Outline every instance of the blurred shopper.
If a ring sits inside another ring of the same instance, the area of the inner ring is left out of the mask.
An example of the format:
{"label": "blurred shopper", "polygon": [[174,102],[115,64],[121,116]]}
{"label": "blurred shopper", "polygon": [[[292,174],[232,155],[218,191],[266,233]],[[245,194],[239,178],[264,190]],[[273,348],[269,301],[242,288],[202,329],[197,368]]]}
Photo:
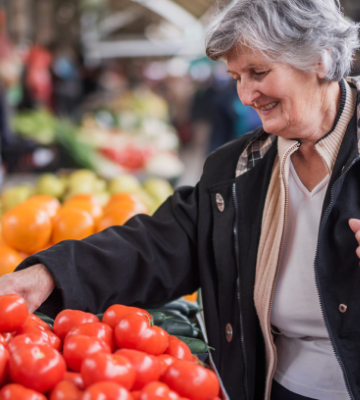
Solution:
{"label": "blurred shopper", "polygon": [[192,109],[192,117],[193,121],[208,121],[210,128],[210,132],[207,152],[210,153],[216,150],[217,148],[234,139],[252,131],[261,125],[261,120],[257,112],[250,107],[243,105],[238,96],[235,84],[228,74],[224,75],[221,67],[217,70],[215,69],[207,85],[196,92],[193,100]]}
{"label": "blurred shopper", "polygon": [[66,48],[68,49],[57,49],[55,52],[52,64],[53,81],[54,89],[54,108],[57,115],[72,117],[78,105],[82,95],[82,86],[75,54],[72,49]]}
{"label": "blurred shopper", "polygon": [[25,80],[25,84],[32,103],[50,108],[52,107],[52,100],[53,88],[50,68],[52,61],[52,55],[48,50],[40,45],[34,45],[30,50],[26,63]]}
{"label": "blurred shopper", "polygon": [[230,75],[236,80],[239,97],[244,105],[250,106],[259,113],[264,126],[231,142],[208,156],[200,182],[194,187],[179,188],[151,217],[144,215],[135,216],[123,226],[115,226],[81,241],[66,241],[26,259],[15,273],[0,278],[0,294],[14,292],[25,296],[31,312],[44,302],[41,310],[52,315],[64,308],[80,309],[98,313],[114,303],[141,305],[167,301],[202,288],[205,320],[209,342],[215,349],[210,356],[231,399],[260,400],[301,400],[306,399],[337,400],[360,399],[360,309],[359,294],[360,220],[351,218],[360,216],[360,78],[345,78],[350,71],[354,53],[359,46],[359,26],[344,19],[338,7],[330,0],[240,0],[234,1],[208,35],[207,54],[213,60],[226,59]]}

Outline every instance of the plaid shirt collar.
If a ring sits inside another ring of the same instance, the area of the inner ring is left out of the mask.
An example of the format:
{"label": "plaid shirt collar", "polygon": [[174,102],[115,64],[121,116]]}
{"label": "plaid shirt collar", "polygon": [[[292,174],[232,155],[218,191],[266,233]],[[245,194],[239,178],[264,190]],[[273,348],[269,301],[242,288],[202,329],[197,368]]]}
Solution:
{"label": "plaid shirt collar", "polygon": [[[236,178],[246,173],[256,165],[258,161],[262,159],[268,151],[275,140],[277,135],[267,133],[263,131],[250,142],[242,153],[239,159],[236,169]],[[355,85],[358,91],[357,98],[357,107],[356,105],[358,132],[358,149],[360,154],[360,76],[355,77],[350,77],[346,79],[348,83]]]}

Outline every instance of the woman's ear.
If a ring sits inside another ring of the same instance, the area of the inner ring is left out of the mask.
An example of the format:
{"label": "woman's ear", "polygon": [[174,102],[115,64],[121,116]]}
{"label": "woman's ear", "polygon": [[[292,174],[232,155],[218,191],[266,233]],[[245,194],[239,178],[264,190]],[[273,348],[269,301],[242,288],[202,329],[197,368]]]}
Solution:
{"label": "woman's ear", "polygon": [[318,78],[322,80],[328,75],[329,71],[329,67],[328,67],[330,63],[331,50],[327,48],[323,58],[317,63],[317,74]]}

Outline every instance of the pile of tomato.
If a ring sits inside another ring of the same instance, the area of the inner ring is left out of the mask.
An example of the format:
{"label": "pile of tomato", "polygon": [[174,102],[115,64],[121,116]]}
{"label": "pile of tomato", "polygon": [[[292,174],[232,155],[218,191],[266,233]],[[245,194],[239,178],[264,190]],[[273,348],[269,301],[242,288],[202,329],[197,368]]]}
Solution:
{"label": "pile of tomato", "polygon": [[219,400],[219,382],[215,373],[201,364],[184,342],[170,335],[160,327],[153,326],[150,314],[142,309],[120,305],[114,305],[107,309],[101,321],[93,314],[75,310],[65,310],[59,313],[54,322],[53,328],[34,314],[29,314],[26,303],[22,297],[12,294],[0,297],[0,400],[134,400]]}

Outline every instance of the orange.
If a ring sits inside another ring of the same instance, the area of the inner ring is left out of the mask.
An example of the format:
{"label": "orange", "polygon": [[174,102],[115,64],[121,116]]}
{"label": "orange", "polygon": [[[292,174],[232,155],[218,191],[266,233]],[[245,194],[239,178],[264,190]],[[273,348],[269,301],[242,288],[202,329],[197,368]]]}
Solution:
{"label": "orange", "polygon": [[117,193],[112,196],[107,204],[104,209],[104,215],[111,211],[120,209],[124,209],[135,212],[136,214],[143,213],[148,214],[149,210],[147,208],[142,202],[139,197],[133,194],[127,193]]}
{"label": "orange", "polygon": [[23,259],[17,251],[10,247],[6,245],[1,245],[0,248],[0,276],[4,275],[5,274],[13,272],[17,266],[21,263]]}
{"label": "orange", "polygon": [[77,195],[68,200],[63,206],[63,208],[76,208],[88,212],[93,218],[96,224],[99,221],[103,214],[103,209],[100,203],[94,196],[90,195]]}
{"label": "orange", "polygon": [[132,217],[137,214],[136,212],[124,209],[119,209],[111,211],[104,215],[97,225],[96,229],[97,233],[111,226],[118,225],[122,225]]}
{"label": "orange", "polygon": [[26,200],[26,203],[36,205],[47,213],[50,219],[51,219],[56,215],[58,211],[61,206],[59,200],[54,197],[47,195],[35,195],[37,196],[33,196]]}
{"label": "orange", "polygon": [[198,293],[197,291],[192,294],[187,295],[183,296],[184,299],[191,302],[195,302],[197,301]]}
{"label": "orange", "polygon": [[53,228],[52,243],[55,244],[63,240],[71,239],[80,240],[85,238],[89,236],[94,233],[95,229],[94,221],[90,214],[86,211],[75,208],[62,208],[54,219],[53,224]]}
{"label": "orange", "polygon": [[48,243],[51,236],[52,226],[47,213],[35,205],[24,202],[18,205],[4,213],[1,219],[1,229],[3,238],[7,245],[19,251],[29,254],[36,252]]}
{"label": "orange", "polygon": [[81,201],[87,201],[92,202],[99,203],[98,199],[93,195],[88,193],[81,193],[83,194],[78,194],[73,196],[66,201],[66,203]]}
{"label": "orange", "polygon": [[45,246],[38,250],[34,253],[32,254],[35,254],[39,252],[47,249],[51,247],[52,245],[52,243],[47,243]]}

